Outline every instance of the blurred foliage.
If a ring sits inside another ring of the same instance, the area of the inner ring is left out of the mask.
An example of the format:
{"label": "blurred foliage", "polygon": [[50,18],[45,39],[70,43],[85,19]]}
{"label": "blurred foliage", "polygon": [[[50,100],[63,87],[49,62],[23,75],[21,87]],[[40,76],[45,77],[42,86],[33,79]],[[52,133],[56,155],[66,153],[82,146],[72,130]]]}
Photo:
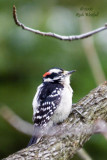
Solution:
{"label": "blurred foliage", "polygon": [[[102,0],[101,3],[96,0],[85,1],[55,0],[50,1],[48,0],[43,1],[39,0],[21,0],[23,1],[15,0],[14,1],[8,0],[0,0],[0,103],[8,105],[14,111],[22,118],[27,121],[32,122],[32,100],[36,90],[36,87],[42,82],[41,75],[51,67],[59,67],[68,70],[76,69],[77,71],[72,77],[71,85],[74,90],[73,102],[76,102],[85,95],[92,89],[96,87],[96,86],[92,72],[89,66],[82,47],[81,41],[67,42],[58,40],[52,38],[39,36],[21,29],[16,26],[13,20],[12,13],[12,8],[14,3],[17,7],[18,17],[21,22],[30,27],[44,31],[49,31],[64,35],[73,35],[80,34],[80,30],[79,19],[76,15],[77,12],[80,12],[80,7],[92,7],[95,11],[99,11],[99,16],[95,17],[91,17],[91,22],[94,29],[104,25],[106,21],[107,8],[106,7],[106,0]],[[0,117],[0,158],[4,157],[22,148],[26,147],[30,137],[22,134],[16,131],[6,122]],[[97,160],[105,160],[107,156],[107,143],[102,136],[98,136],[94,135],[90,141],[86,143],[85,147],[92,157]],[[93,35],[96,49],[101,62],[102,68],[107,76],[107,44],[107,37],[106,35],[107,31],[102,31],[104,32],[99,33],[94,36]],[[75,156],[74,159],[80,159]]]}

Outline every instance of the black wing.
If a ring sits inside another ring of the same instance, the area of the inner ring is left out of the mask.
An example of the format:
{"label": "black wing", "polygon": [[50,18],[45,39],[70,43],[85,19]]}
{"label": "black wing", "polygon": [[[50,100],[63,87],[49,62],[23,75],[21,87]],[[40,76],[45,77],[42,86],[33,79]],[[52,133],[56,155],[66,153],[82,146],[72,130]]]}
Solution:
{"label": "black wing", "polygon": [[61,92],[63,88],[64,87],[60,84],[49,83],[44,85],[47,85],[45,86],[44,86],[41,92],[39,97],[40,105],[36,111],[36,112],[33,118],[35,126],[46,126],[57,107],[60,102],[61,98]]}

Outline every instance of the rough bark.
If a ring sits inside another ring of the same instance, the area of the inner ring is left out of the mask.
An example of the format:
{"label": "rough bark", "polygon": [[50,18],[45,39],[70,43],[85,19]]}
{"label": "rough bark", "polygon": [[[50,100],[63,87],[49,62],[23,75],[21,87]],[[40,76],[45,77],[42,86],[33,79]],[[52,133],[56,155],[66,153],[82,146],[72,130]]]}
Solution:
{"label": "rough bark", "polygon": [[[33,146],[21,150],[6,158],[3,159],[6,160],[25,160],[23,159],[35,160],[39,159],[40,160],[61,160],[65,159],[67,160],[71,158],[80,148],[82,148],[85,142],[88,141],[92,134],[95,134],[95,125],[98,119],[101,119],[107,122],[107,82],[105,82],[105,83],[99,86],[95,89],[93,90],[87,95],[78,102],[73,108],[77,110],[78,110],[78,112],[74,110],[70,115],[68,119],[64,122],[54,129],[53,130],[54,134],[52,137],[52,132],[47,136],[43,137],[43,138],[38,144],[32,145]],[[81,115],[78,113],[80,111]]]}

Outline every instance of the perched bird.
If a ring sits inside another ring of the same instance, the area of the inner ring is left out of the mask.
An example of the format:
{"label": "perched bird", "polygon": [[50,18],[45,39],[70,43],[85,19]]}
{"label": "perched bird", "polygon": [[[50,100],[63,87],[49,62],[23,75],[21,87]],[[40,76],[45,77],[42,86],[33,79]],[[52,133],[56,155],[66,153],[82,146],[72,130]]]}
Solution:
{"label": "perched bird", "polygon": [[46,134],[52,126],[66,119],[69,115],[71,111],[72,107],[72,101],[73,91],[70,85],[70,77],[73,72],[75,72],[75,70],[70,71],[66,71],[62,69],[58,68],[53,68],[49,70],[43,75],[43,83],[38,86],[37,91],[34,97],[33,102],[33,113],[34,131],[33,136],[30,141],[28,145],[29,146],[35,143],[37,143],[44,133],[45,134]]}

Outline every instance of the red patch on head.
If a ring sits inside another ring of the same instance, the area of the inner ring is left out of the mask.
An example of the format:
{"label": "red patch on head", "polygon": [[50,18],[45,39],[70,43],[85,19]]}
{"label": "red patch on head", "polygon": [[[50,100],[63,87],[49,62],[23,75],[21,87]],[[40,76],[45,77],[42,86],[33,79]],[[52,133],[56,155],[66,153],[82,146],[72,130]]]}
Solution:
{"label": "red patch on head", "polygon": [[49,72],[45,72],[47,73],[43,74],[43,77],[47,77],[45,76],[52,74]]}

